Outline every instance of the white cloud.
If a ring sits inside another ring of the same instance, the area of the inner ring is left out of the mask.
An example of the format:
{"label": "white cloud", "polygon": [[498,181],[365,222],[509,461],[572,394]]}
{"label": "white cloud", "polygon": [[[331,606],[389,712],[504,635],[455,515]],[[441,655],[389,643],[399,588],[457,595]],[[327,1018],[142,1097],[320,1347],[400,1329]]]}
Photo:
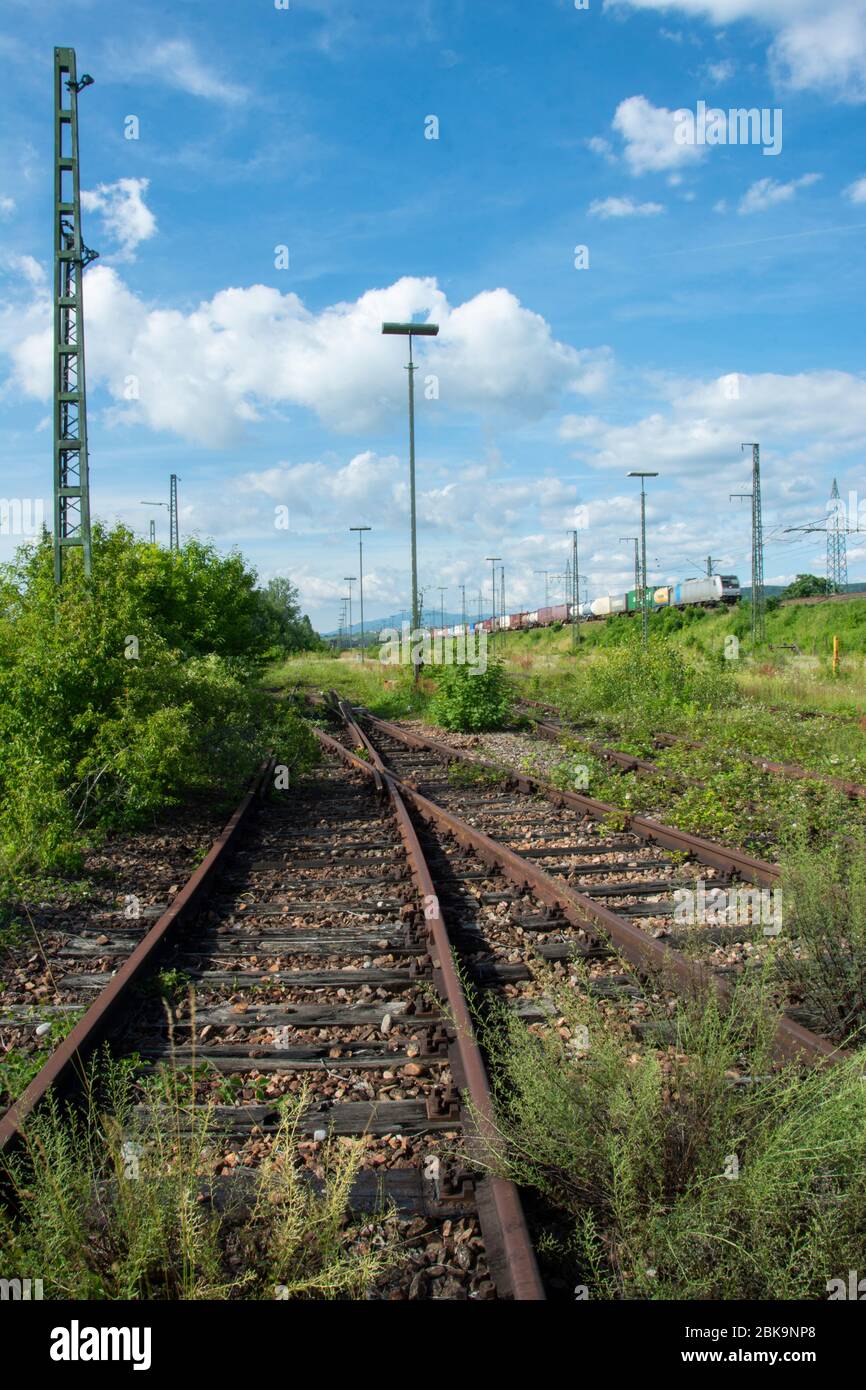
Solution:
{"label": "white cloud", "polygon": [[604,158],[608,163],[616,163],[616,158],[610,141],[603,137],[597,136],[589,137],[585,142],[586,146],[593,152]]}
{"label": "white cloud", "polygon": [[0,217],[5,219],[11,216],[14,212],[16,208],[16,204],[15,199],[3,194],[0,198]]}
{"label": "white cloud", "polygon": [[706,70],[708,78],[714,83],[721,84],[729,80],[734,75],[735,69],[735,64],[729,59],[724,59],[717,62],[708,64]]}
{"label": "white cloud", "polygon": [[11,253],[3,258],[3,266],[13,273],[23,278],[31,287],[40,288],[46,283],[46,273],[44,268],[35,258],[28,254],[21,254]]}
{"label": "white cloud", "polygon": [[693,164],[703,158],[706,147],[696,144],[680,143],[675,138],[676,112],[663,107],[656,107],[642,95],[636,95],[621,101],[615,113],[612,125],[625,142],[624,157],[632,173],[637,175],[649,172],[672,170],[684,165]]}
{"label": "white cloud", "polygon": [[738,212],[743,215],[764,211],[783,202],[787,202],[794,198],[798,190],[816,183],[822,176],[816,173],[810,173],[786,183],[781,183],[770,178],[761,179],[752,184],[739,203]]}
{"label": "white cloud", "polygon": [[629,197],[609,197],[603,200],[596,200],[590,205],[588,212],[590,216],[596,216],[603,219],[657,215],[664,212],[663,205],[653,202],[637,204]]}
{"label": "white cloud", "polygon": [[[296,295],[262,285],[225,289],[191,311],[153,308],[128,289],[114,268],[98,264],[87,273],[86,286],[89,382],[104,386],[115,402],[110,420],[169,431],[192,441],[217,446],[231,442],[260,412],[288,404],[310,408],[327,427],[340,431],[366,430],[405,408],[403,364],[406,344],[381,336],[381,322],[429,316],[440,324],[440,337],[417,346],[419,409],[486,412],[506,419],[542,417],[566,393],[588,396],[603,390],[613,369],[608,349],[579,351],[554,339],[547,322],[502,288],[483,292],[453,307],[433,279],[405,277],[384,289],[370,289],[353,302],[337,303],[313,315]],[[46,298],[10,311],[0,321],[0,345],[13,360],[13,381],[28,395],[45,399],[51,388],[50,303]]]}
{"label": "white cloud", "polygon": [[761,25],[772,35],[768,56],[769,66],[775,80],[780,86],[796,90],[812,90],[826,92],[840,100],[860,102],[866,99],[866,11],[861,0],[826,0],[818,7],[813,0],[605,0],[610,9],[654,10],[667,15],[674,13],[719,24],[748,20]]}
{"label": "white cloud", "polygon": [[844,189],[844,196],[849,199],[852,203],[857,204],[866,203],[866,175],[864,175]]}
{"label": "white cloud", "polygon": [[100,215],[106,233],[118,243],[119,250],[115,256],[116,260],[132,260],[137,246],[154,235],[157,229],[156,219],[142,198],[149,185],[148,178],[122,178],[112,185],[101,184],[94,190],[82,190],[81,195],[82,208],[88,212],[95,212]]}
{"label": "white cloud", "polygon": [[264,494],[276,504],[287,505],[291,515],[307,517],[326,516],[330,530],[338,518],[354,514],[366,503],[375,503],[378,521],[383,524],[402,516],[405,487],[405,467],[394,456],[382,457],[369,450],[353,457],[345,466],[336,468],[320,461],[294,465],[282,464],[266,470],[244,474],[237,482],[238,491]]}
{"label": "white cloud", "polygon": [[594,467],[623,474],[631,468],[656,468],[666,477],[674,476],[701,490],[714,470],[731,470],[740,456],[740,444],[743,439],[772,440],[774,456],[786,454],[786,474],[814,479],[817,464],[834,451],[861,450],[866,444],[866,378],[842,371],[817,371],[788,375],[769,373],[752,375],[735,374],[709,381],[675,380],[666,384],[667,406],[630,425],[612,424],[597,416],[565,416],[560,424],[560,437],[580,445],[580,455]]}
{"label": "white cloud", "polygon": [[249,97],[247,89],[231,81],[200,57],[191,43],[185,39],[165,40],[152,48],[145,47],[136,59],[139,70],[179,90],[204,99],[231,104],[241,103]]}

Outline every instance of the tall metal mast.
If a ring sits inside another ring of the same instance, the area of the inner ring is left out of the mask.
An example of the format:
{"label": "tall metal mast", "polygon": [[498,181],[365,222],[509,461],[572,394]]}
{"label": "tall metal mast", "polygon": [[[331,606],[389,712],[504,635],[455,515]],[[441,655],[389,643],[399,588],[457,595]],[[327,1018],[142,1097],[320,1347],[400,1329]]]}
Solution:
{"label": "tall metal mast", "polygon": [[826,567],[827,571],[828,593],[844,593],[847,589],[847,554],[846,531],[842,524],[839,502],[840,496],[836,479],[834,478],[831,493],[831,505],[827,528],[827,558]]}
{"label": "tall metal mast", "polygon": [[78,81],[74,49],[54,48],[54,117],[55,139],[54,185],[54,577],[59,585],[63,577],[65,549],[75,546],[82,548],[84,575],[91,575],[91,538],[85,380],[84,330],[82,291],[83,270],[98,254],[85,246],[81,234],[77,93],[94,82],[87,73]]}
{"label": "tall metal mast", "polygon": [[177,484],[178,476],[172,472],[170,476],[170,501],[169,505],[170,517],[170,550],[179,551],[179,530]]}
{"label": "tall metal mast", "polygon": [[742,449],[751,448],[753,465],[752,472],[753,487],[751,493],[730,494],[730,498],[751,499],[752,505],[752,584],[751,607],[751,634],[753,647],[765,641],[765,608],[762,519],[760,468],[760,447],[758,443],[743,443]]}

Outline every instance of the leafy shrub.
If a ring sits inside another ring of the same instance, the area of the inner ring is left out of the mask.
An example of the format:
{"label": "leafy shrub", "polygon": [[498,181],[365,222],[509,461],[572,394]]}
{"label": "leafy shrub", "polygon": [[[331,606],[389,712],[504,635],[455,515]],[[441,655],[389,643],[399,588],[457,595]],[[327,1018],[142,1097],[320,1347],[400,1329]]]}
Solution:
{"label": "leafy shrub", "polygon": [[465,665],[458,665],[437,669],[438,688],[430,707],[431,717],[444,728],[455,731],[474,732],[501,728],[509,719],[513,697],[509,681],[504,668],[500,663],[491,663],[484,672],[473,673],[473,669]]}
{"label": "leafy shrub", "polygon": [[94,527],[92,579],[84,579],[78,556],[71,557],[62,587],[54,586],[51,541],[47,536],[0,569],[0,829],[6,875],[34,867],[67,871],[81,861],[81,828],[133,826],[192,795],[215,791],[229,801],[276,741],[283,745],[283,762],[309,763],[312,755],[310,735],[297,715],[272,704],[255,683],[256,673],[273,640],[275,628],[254,579],[239,555],[220,557],[212,548],[192,539],[176,554],[139,542],[125,528]]}
{"label": "leafy shrub", "polygon": [[691,714],[703,709],[717,709],[734,699],[734,688],[730,673],[723,664],[694,660],[659,636],[652,636],[644,649],[637,632],[633,627],[631,640],[613,648],[586,665],[579,677],[573,701],[581,711],[588,709],[599,714],[619,713],[665,726],[664,720],[674,713]]}

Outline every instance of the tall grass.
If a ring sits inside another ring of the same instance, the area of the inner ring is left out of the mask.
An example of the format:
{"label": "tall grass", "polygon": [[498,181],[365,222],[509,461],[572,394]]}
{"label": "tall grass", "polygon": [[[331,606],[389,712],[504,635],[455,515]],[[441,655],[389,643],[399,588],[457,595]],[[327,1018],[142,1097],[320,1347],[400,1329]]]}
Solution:
{"label": "tall grass", "polygon": [[495,1079],[499,1135],[490,1152],[491,1168],[534,1190],[559,1217],[558,1261],[591,1298],[730,1299],[825,1298],[827,1281],[861,1265],[866,1221],[866,1090],[861,1081],[862,1060],[810,1071],[774,1065],[769,1048],[776,1021],[758,991],[742,986],[725,1014],[712,996],[686,1002],[677,1017],[677,1042],[666,1050],[640,1049],[629,1029],[583,991],[564,988],[539,966],[557,1011],[556,1022],[531,1029],[503,1007],[483,1029]]}
{"label": "tall grass", "polygon": [[781,983],[792,1003],[801,1009],[810,1026],[838,1043],[862,1042],[866,1033],[866,835],[861,834],[817,849],[800,843],[791,848],[782,859],[784,929],[775,961]]}
{"label": "tall grass", "polygon": [[165,1300],[303,1298],[361,1298],[395,1259],[397,1247],[393,1227],[383,1214],[366,1219],[364,1240],[349,1211],[350,1193],[362,1159],[363,1141],[326,1144],[323,1181],[315,1187],[298,1164],[297,1145],[305,1095],[285,1106],[271,1150],[247,1183],[229,1179],[237,1194],[221,1201],[219,1181],[212,1175],[221,1145],[212,1107],[186,1107],[180,1088],[171,1079],[152,1091],[148,1108],[137,1110],[128,1065],[102,1062],[88,1072],[84,1108],[74,1111],[51,1097],[27,1127],[23,1152],[4,1161],[2,1173],[13,1201],[0,1211],[0,1267],[5,1277],[43,1278],[46,1298],[86,1300]]}

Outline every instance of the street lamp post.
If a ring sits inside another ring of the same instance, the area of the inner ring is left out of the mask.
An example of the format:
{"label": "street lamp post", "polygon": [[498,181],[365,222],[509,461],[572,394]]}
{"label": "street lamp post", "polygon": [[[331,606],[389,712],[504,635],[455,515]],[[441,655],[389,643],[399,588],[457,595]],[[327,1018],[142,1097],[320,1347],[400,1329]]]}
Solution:
{"label": "street lamp post", "polygon": [[372,530],[370,526],[357,526],[349,528],[350,532],[359,532],[359,588],[360,610],[361,640],[361,655],[362,663],[365,659],[365,640],[363,594],[363,532]]}
{"label": "street lamp post", "polygon": [[647,586],[646,533],[645,488],[645,479],[659,476],[658,472],[634,470],[629,472],[628,477],[639,477],[641,481],[641,550],[642,570],[641,597],[642,619],[642,637],[644,646],[648,645],[648,621]]}
{"label": "street lamp post", "polygon": [[[412,616],[413,630],[417,630],[419,626],[417,568],[416,494],[415,471],[414,390],[414,373],[417,369],[413,360],[412,344],[414,336],[436,336],[439,331],[438,325],[430,323],[423,324],[383,322],[381,332],[386,335],[401,335],[409,338],[408,386],[409,420],[410,505],[412,592]],[[419,669],[416,663],[415,680],[419,675]]]}

